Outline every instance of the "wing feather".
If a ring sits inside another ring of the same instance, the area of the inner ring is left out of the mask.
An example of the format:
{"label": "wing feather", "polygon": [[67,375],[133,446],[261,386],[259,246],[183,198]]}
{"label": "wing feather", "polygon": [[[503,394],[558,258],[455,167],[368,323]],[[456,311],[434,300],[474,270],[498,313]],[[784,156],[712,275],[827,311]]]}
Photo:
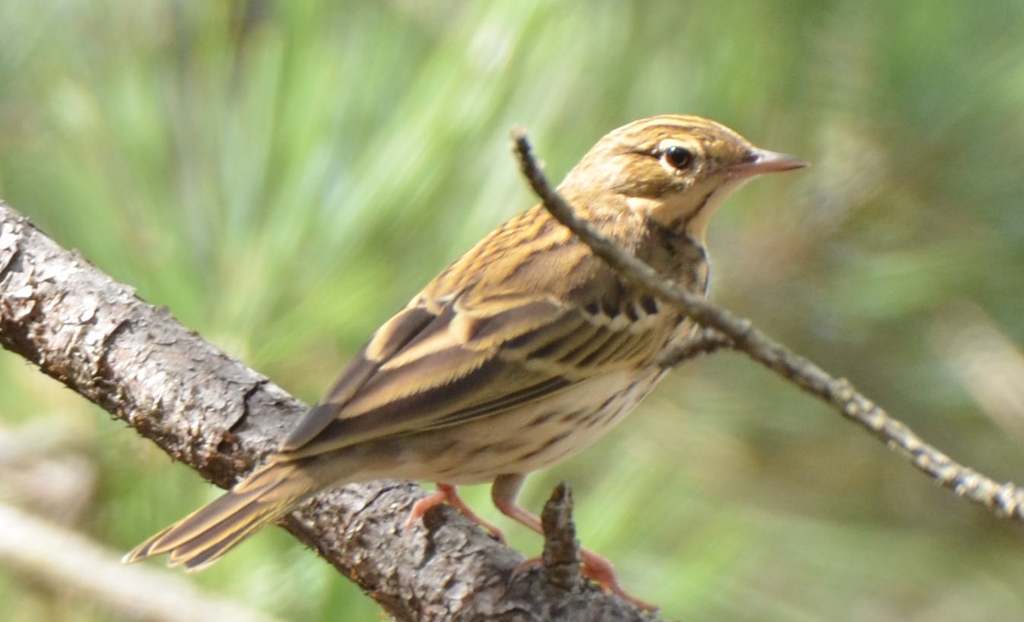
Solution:
{"label": "wing feather", "polygon": [[328,391],[323,399],[302,418],[280,445],[279,451],[289,451],[297,449],[307,444],[339,415],[340,407],[349,401],[374,374],[382,363],[397,352],[426,327],[436,316],[422,306],[405,308],[394,316],[377,331],[372,339],[360,350]]}
{"label": "wing feather", "polygon": [[[355,361],[329,396],[307,416],[317,422],[302,422],[285,449],[295,457],[314,455],[370,439],[446,427],[502,412],[552,394],[593,376],[641,363],[641,359],[657,349],[648,332],[625,323],[615,322],[602,312],[593,315],[577,305],[562,305],[544,298],[525,301],[506,298],[500,304],[490,300],[474,306],[457,300],[424,323],[424,312],[408,312],[401,324],[404,328],[417,327],[419,332],[411,336],[404,330],[391,330],[397,343],[390,346],[366,346],[363,358]],[[368,361],[365,351],[392,353],[384,363]],[[359,382],[355,389],[347,382]]]}
{"label": "wing feather", "polygon": [[[562,229],[538,226],[533,252],[558,253],[561,270],[520,270],[524,256],[536,264],[530,250],[511,252],[499,230],[442,273],[405,309],[380,328],[323,399],[296,428],[280,448],[292,458],[315,455],[364,441],[437,429],[495,415],[551,395],[592,377],[649,364],[681,318],[643,301],[644,292],[621,282],[616,274],[581,245],[563,239]],[[527,213],[521,218],[546,219],[542,212]],[[485,272],[472,267],[482,262],[489,266]]]}

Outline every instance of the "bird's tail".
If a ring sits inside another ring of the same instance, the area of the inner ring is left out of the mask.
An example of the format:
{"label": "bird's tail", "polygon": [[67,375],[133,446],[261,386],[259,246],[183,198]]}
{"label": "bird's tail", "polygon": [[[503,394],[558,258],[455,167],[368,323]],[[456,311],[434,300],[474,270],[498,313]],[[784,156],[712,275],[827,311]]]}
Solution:
{"label": "bird's tail", "polygon": [[212,564],[254,532],[288,512],[297,502],[318,488],[311,478],[294,462],[272,461],[240,482],[230,491],[183,519],[144,541],[122,558],[125,564],[165,553],[170,553],[168,565],[182,565],[189,570],[197,570]]}

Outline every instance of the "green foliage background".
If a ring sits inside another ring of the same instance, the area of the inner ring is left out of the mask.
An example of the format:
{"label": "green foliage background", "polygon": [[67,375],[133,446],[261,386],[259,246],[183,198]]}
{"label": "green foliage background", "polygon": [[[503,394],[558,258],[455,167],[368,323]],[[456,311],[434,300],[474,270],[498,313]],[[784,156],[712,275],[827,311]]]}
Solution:
{"label": "green foliage background", "polygon": [[[447,263],[496,224],[533,203],[509,153],[508,130],[525,124],[552,177],[560,177],[606,130],[653,113],[693,112],[723,121],[766,148],[798,154],[815,163],[809,170],[758,181],[733,198],[713,226],[714,298],[861,389],[951,455],[997,478],[1024,480],[1020,408],[981,399],[969,354],[1011,351],[1024,340],[1024,37],[1024,4],[1018,1],[618,1],[522,0],[500,3],[402,0],[201,2],[197,0],[4,0],[0,5],[0,196],[58,240],[289,390],[312,402],[371,331]],[[754,621],[1016,620],[1024,606],[1024,530],[977,510],[937,487],[834,413],[738,355],[722,354],[685,366],[609,438],[562,466],[530,478],[523,502],[538,509],[554,482],[567,478],[575,487],[581,538],[614,560],[626,585],[676,619]],[[217,493],[132,432],[4,352],[0,359],[0,426],[14,431],[41,421],[75,435],[69,450],[94,465],[97,485],[73,526],[119,553]],[[376,606],[285,534],[269,529],[194,582],[289,620],[376,620]],[[0,600],[7,621],[127,619],[71,593],[56,592],[0,564]],[[1002,350],[955,339],[984,329],[997,336]],[[514,545],[533,555],[538,539],[510,527]],[[493,519],[484,487],[469,492],[470,503]]]}

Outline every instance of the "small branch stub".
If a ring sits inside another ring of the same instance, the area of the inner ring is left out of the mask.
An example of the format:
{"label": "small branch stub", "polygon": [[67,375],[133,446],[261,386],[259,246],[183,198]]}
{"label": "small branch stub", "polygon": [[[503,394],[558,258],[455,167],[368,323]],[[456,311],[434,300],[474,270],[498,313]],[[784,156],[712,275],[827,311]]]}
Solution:
{"label": "small branch stub", "polygon": [[571,490],[565,482],[560,482],[545,505],[541,514],[541,520],[544,533],[544,542],[542,558],[547,580],[551,585],[567,591],[576,591],[583,582],[580,570],[580,544],[576,536],[576,529],[572,515],[574,503]]}

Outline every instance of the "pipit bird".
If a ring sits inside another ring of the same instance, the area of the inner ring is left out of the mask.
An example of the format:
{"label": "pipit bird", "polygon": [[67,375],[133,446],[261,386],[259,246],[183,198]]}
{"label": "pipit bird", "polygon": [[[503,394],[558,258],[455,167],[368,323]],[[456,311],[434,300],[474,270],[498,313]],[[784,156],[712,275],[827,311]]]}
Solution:
{"label": "pipit bird", "polygon": [[[302,499],[329,486],[385,478],[438,481],[436,493],[416,503],[407,521],[410,526],[432,507],[447,502],[496,534],[501,533],[473,513],[457,496],[457,484],[493,482],[492,499],[502,513],[540,533],[540,520],[516,504],[516,498],[527,473],[562,461],[597,440],[636,406],[667,373],[656,361],[665,346],[691,335],[696,327],[683,313],[618,274],[538,205],[506,222],[443,271],[370,338],[319,403],[300,420],[267,463],[234,486],[231,491],[139,545],[124,558],[129,562],[169,552],[169,563],[196,570],[214,562],[249,535],[293,509]],[[705,295],[709,277],[705,236],[710,218],[727,195],[755,175],[799,168],[806,164],[794,157],[759,149],[722,124],[695,116],[665,115],[630,123],[605,135],[567,176],[557,190],[596,230],[698,295]],[[639,604],[619,587],[609,562],[585,549],[581,554],[584,573],[606,588]]]}

